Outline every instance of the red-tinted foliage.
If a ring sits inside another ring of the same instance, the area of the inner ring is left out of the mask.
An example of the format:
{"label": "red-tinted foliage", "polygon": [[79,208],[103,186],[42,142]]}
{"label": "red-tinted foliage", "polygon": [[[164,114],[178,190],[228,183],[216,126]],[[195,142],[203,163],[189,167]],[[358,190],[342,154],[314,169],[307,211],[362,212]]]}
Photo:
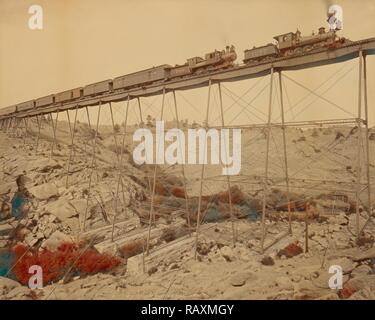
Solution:
{"label": "red-tinted foliage", "polygon": [[171,190],[172,195],[178,198],[185,198],[185,192],[184,188],[178,187],[173,187]]}
{"label": "red-tinted foliage", "polygon": [[[231,200],[232,204],[240,204],[244,202],[246,197],[245,196],[241,190],[236,186],[232,186],[230,189]],[[218,202],[227,203],[229,203],[229,193],[228,191],[224,191],[217,194]]]}
{"label": "red-tinted foliage", "polygon": [[344,288],[339,290],[338,294],[340,298],[345,299],[347,299],[351,297],[351,295],[353,295],[357,290],[349,286],[345,286]]}
{"label": "red-tinted foliage", "polygon": [[[166,196],[170,195],[169,194],[168,190],[167,189],[162,183],[156,182],[155,185],[155,193],[159,195]],[[153,187],[152,185],[151,187]]]}
{"label": "red-tinted foliage", "polygon": [[283,249],[279,251],[277,255],[280,256],[286,256],[287,258],[291,258],[300,254],[303,253],[303,249],[298,245],[298,242],[294,243],[291,243]]}
{"label": "red-tinted foliage", "polygon": [[31,275],[30,275],[28,271],[31,265],[41,265],[43,272],[43,283],[46,284],[60,280],[71,267],[71,273],[88,274],[109,271],[111,270],[120,264],[120,259],[113,256],[98,253],[95,249],[89,248],[90,249],[80,248],[77,244],[71,243],[64,243],[60,245],[56,251],[43,250],[41,251],[31,251],[27,252],[28,249],[22,245],[18,245],[12,248],[16,258],[17,264],[13,267],[13,272],[20,283],[27,284]]}

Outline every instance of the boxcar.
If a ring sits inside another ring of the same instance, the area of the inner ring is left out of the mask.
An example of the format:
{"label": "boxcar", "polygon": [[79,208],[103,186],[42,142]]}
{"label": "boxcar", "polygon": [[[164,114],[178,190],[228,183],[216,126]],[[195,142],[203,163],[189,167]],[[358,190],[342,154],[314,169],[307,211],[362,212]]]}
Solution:
{"label": "boxcar", "polygon": [[47,95],[49,96],[42,97],[35,100],[35,105],[37,108],[40,107],[46,106],[50,105],[54,103],[54,95]]}
{"label": "boxcar", "polygon": [[168,78],[168,69],[172,67],[168,65],[162,65],[155,67],[141,71],[118,77],[113,80],[113,89],[119,89],[126,88],[135,86],[149,84],[153,82],[162,80]]}
{"label": "boxcar", "polygon": [[12,114],[16,112],[17,110],[17,106],[15,105],[11,106],[10,106],[0,109],[0,116],[4,116]]}
{"label": "boxcar", "polygon": [[109,92],[112,91],[112,80],[110,79],[108,80],[107,80],[95,83],[85,86],[83,90],[83,94],[84,96],[88,96],[100,94],[105,92]]}
{"label": "boxcar", "polygon": [[72,100],[79,99],[83,93],[82,94],[83,89],[81,86],[80,88],[76,88],[71,90],[64,91],[56,94],[55,97],[55,102],[64,102]]}
{"label": "boxcar", "polygon": [[35,105],[35,101],[33,100],[32,100],[18,104],[17,105],[17,109],[18,113],[20,111],[26,111],[34,109]]}
{"label": "boxcar", "polygon": [[272,44],[268,44],[268,45],[260,47],[254,47],[253,49],[245,50],[244,57],[244,63],[253,62],[258,62],[262,60],[267,57],[275,57],[277,56],[279,52],[277,46],[276,46]]}

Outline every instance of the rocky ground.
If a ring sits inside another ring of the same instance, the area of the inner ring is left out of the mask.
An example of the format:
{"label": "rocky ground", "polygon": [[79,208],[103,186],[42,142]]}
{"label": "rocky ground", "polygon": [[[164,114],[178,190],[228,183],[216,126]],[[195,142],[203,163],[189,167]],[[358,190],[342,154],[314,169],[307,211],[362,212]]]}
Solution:
{"label": "rocky ground", "polygon": [[[8,204],[17,188],[16,179],[22,173],[27,179],[26,185],[33,198],[25,218],[21,220],[5,217],[0,221],[0,254],[20,242],[36,252],[45,250],[54,251],[63,242],[81,242],[99,253],[114,255],[121,259],[121,264],[110,271],[85,274],[74,274],[45,285],[43,289],[32,290],[16,281],[5,277],[0,278],[0,299],[373,299],[375,290],[375,223],[370,220],[360,238],[356,237],[356,212],[355,191],[357,172],[356,161],[357,141],[355,129],[345,127],[304,130],[292,129],[287,133],[288,153],[291,179],[292,235],[288,233],[288,205],[283,177],[284,169],[280,157],[281,131],[274,130],[272,142],[276,145],[270,155],[270,192],[267,196],[266,236],[264,241],[265,251],[260,251],[262,239],[260,215],[263,196],[261,178],[264,172],[265,138],[263,130],[245,132],[243,139],[243,153],[242,178],[233,176],[232,183],[234,222],[230,219],[226,179],[219,178],[221,167],[207,166],[202,205],[204,220],[200,230],[195,257],[195,229],[200,170],[193,166],[186,166],[190,214],[186,217],[184,185],[180,167],[159,167],[155,201],[155,216],[150,235],[150,255],[145,254],[145,243],[148,233],[152,168],[135,166],[131,158],[131,142],[126,139],[127,149],[124,153],[118,152],[121,136],[114,137],[110,127],[101,126],[98,134],[82,122],[75,129],[75,147],[71,147],[70,128],[66,122],[59,122],[56,131],[57,143],[53,144],[52,124],[45,120],[38,140],[36,123],[29,123],[27,138],[20,131],[11,135],[0,134],[0,204]],[[328,283],[330,276],[329,267],[338,264],[343,270],[343,289],[330,289]],[[359,225],[363,226],[368,219],[367,194],[365,187],[360,195]],[[366,169],[361,167],[362,183],[366,177]],[[370,175],[374,177],[374,165],[370,163]],[[119,156],[124,157],[121,166],[117,162]],[[96,157],[92,157],[95,139]],[[112,223],[115,218],[116,224],[112,231]],[[373,143],[371,131],[370,148]],[[120,169],[123,173],[119,180]]]}

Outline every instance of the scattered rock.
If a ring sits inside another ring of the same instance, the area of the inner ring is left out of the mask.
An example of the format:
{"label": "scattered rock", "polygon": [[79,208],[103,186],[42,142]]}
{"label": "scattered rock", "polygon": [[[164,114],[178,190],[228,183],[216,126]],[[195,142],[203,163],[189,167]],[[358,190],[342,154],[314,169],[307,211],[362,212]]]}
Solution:
{"label": "scattered rock", "polygon": [[357,267],[351,272],[351,276],[354,277],[358,277],[369,274],[371,273],[372,269],[370,266],[366,265],[361,265]]}
{"label": "scattered rock", "polygon": [[291,279],[288,277],[283,277],[285,276],[276,278],[275,283],[277,287],[281,290],[293,290],[293,285]]}
{"label": "scattered rock", "polygon": [[353,293],[348,299],[349,300],[375,300],[375,293],[372,291],[368,289],[363,289]]}
{"label": "scattered rock", "polygon": [[233,251],[230,247],[226,246],[225,246],[220,249],[222,255],[225,259],[226,261],[230,262],[235,260],[235,256]]}
{"label": "scattered rock", "polygon": [[41,247],[49,250],[50,251],[55,251],[62,243],[66,243],[66,242],[70,243],[74,241],[75,240],[71,237],[59,231],[56,231],[51,235],[49,239],[45,240],[42,244]]}
{"label": "scattered rock", "polygon": [[337,293],[331,293],[324,295],[318,298],[315,299],[317,300],[340,300],[340,299]]}
{"label": "scattered rock", "polygon": [[346,299],[350,297],[356,292],[362,290],[367,289],[371,291],[375,291],[375,275],[361,275],[363,276],[358,276],[349,280],[349,281],[345,283],[344,288],[339,291],[339,296],[344,299]]}
{"label": "scattered rock", "polygon": [[362,252],[354,256],[353,256],[352,260],[355,261],[359,262],[361,261],[375,258],[375,247],[372,247],[372,248],[364,252]]}
{"label": "scattered rock", "polygon": [[10,233],[14,228],[11,224],[0,224],[0,235],[5,235]]}
{"label": "scattered rock", "polygon": [[253,281],[257,279],[257,278],[253,273],[249,272],[245,272],[241,273],[238,273],[231,277],[230,282],[231,285],[235,287],[239,287],[242,286],[249,280]]}
{"label": "scattered rock", "polygon": [[73,207],[64,199],[60,199],[58,200],[47,204],[46,209],[46,211],[50,213],[56,217],[61,221],[77,216],[77,214]]}
{"label": "scattered rock", "polygon": [[22,286],[17,282],[8,278],[2,277],[0,277],[0,297],[1,295],[5,295],[9,292],[15,288]]}
{"label": "scattered rock", "polygon": [[148,275],[151,275],[157,272],[158,270],[158,268],[154,266],[152,267],[148,270]]}
{"label": "scattered rock", "polygon": [[337,265],[341,267],[343,272],[343,274],[348,274],[353,271],[357,264],[355,263],[350,259],[346,257],[342,257],[344,258],[334,259],[328,259],[327,263],[331,266],[332,265]]}
{"label": "scattered rock", "polygon": [[262,258],[261,262],[263,265],[270,266],[274,265],[275,263],[273,258],[269,256],[266,256]]}

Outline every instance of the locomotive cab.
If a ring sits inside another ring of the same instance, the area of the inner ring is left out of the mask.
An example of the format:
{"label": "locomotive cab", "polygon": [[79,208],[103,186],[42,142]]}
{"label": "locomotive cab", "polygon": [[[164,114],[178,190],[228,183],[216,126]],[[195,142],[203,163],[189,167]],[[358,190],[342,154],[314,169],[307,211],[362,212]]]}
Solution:
{"label": "locomotive cab", "polygon": [[276,36],[273,38],[278,42],[278,46],[279,50],[281,50],[292,47],[293,46],[293,42],[295,42],[300,36],[300,31],[299,33],[298,29],[296,33],[291,32],[284,34]]}

